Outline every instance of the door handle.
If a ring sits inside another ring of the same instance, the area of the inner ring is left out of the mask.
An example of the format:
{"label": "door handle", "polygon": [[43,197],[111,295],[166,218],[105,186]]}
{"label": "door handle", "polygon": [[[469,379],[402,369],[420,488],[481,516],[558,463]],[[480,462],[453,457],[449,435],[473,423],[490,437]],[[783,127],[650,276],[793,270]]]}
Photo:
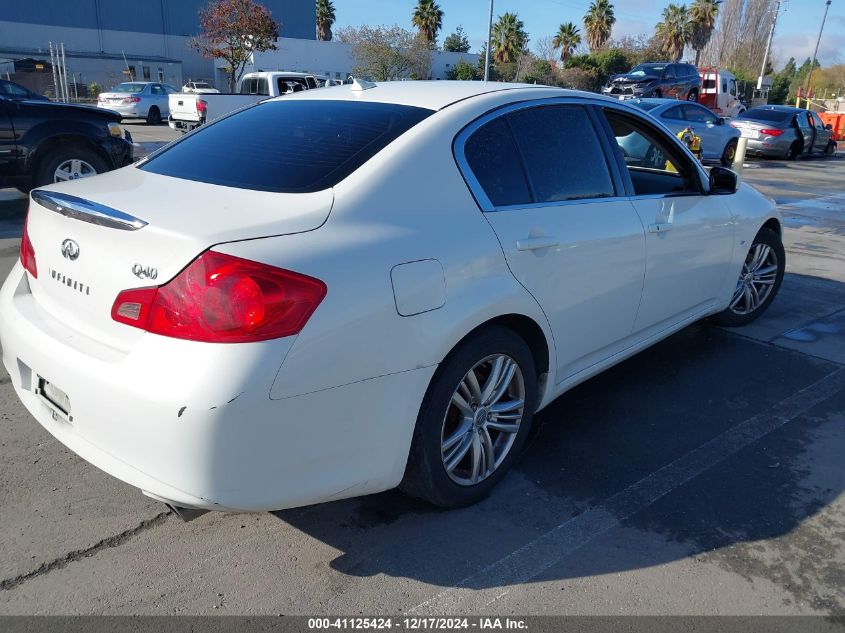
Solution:
{"label": "door handle", "polygon": [[544,236],[540,237],[530,237],[517,240],[516,247],[518,251],[530,251],[557,246],[559,242],[557,238],[549,236]]}
{"label": "door handle", "polygon": [[672,228],[672,223],[655,223],[657,224],[652,224],[648,226],[648,233],[664,233],[668,231]]}

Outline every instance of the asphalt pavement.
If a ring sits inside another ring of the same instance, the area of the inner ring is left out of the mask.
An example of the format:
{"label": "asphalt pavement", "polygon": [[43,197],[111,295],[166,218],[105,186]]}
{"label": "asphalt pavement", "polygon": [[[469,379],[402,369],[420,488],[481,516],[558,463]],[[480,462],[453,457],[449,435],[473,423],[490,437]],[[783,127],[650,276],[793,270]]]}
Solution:
{"label": "asphalt pavement", "polygon": [[[743,176],[779,202],[786,218],[787,273],[780,294],[766,315],[752,326],[732,331],[698,323],[562,396],[537,416],[531,442],[513,471],[486,501],[467,509],[443,512],[394,492],[266,514],[208,514],[186,525],[141,493],[86,464],[55,441],[18,404],[6,373],[0,369],[0,537],[0,614],[594,614],[802,614],[845,615],[845,369],[845,193],[845,159],[752,163]],[[0,240],[0,273],[5,276],[18,254],[17,240]]]}

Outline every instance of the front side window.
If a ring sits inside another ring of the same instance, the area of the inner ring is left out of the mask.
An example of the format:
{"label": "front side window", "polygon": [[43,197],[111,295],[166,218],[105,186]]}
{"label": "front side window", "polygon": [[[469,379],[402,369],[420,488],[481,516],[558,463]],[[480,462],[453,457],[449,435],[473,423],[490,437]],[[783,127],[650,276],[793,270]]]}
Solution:
{"label": "front side window", "polygon": [[605,114],[625,163],[636,195],[674,195],[688,193],[701,193],[697,174],[689,160],[678,147],[661,133],[647,125],[642,121],[606,108]]}
{"label": "front side window", "polygon": [[332,187],[361,166],[396,138],[433,113],[430,109],[384,103],[317,100],[281,100],[265,102],[216,121],[174,143],[139,167],[143,171],[194,181],[253,190],[292,193],[317,191]]}
{"label": "front side window", "polygon": [[569,200],[612,197],[614,193],[613,184],[599,138],[586,110],[579,106],[555,105],[518,110],[507,115],[508,122],[523,159],[535,203],[545,203]]}
{"label": "front side window", "polygon": [[504,206],[526,204],[532,202],[523,168],[518,157],[518,151],[508,126],[503,117],[499,117],[485,124],[471,135],[467,140],[464,147],[464,155],[468,165],[479,184],[490,201],[495,206]]}

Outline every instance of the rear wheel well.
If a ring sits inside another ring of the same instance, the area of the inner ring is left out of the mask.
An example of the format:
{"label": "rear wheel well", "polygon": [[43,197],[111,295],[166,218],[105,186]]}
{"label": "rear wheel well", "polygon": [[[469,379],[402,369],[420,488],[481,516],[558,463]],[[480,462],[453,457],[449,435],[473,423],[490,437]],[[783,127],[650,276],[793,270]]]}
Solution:
{"label": "rear wheel well", "polygon": [[496,325],[505,327],[515,332],[527,343],[532,353],[538,378],[549,372],[549,347],[545,335],[539,325],[532,319],[526,316],[517,314],[509,314],[496,317],[479,325],[465,336],[462,341],[479,330],[487,327]]}

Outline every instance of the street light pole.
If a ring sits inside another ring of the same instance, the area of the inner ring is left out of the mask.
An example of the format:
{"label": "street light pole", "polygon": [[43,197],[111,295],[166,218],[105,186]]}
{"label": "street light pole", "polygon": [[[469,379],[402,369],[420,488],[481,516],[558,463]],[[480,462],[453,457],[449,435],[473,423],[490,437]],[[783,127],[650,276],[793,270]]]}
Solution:
{"label": "street light pole", "polygon": [[816,63],[819,46],[829,8],[832,0],[826,0],[826,6],[813,56],[810,70],[809,71],[805,88],[807,104],[807,108],[808,110],[810,105],[809,98],[809,92],[811,80]]}
{"label": "street light pole", "polygon": [[494,0],[490,0],[487,44],[485,54],[485,61],[484,80],[486,83],[489,79],[490,60],[491,52],[492,26],[493,20],[493,6]]}
{"label": "street light pole", "polygon": [[779,16],[781,0],[777,0],[775,10],[774,18],[770,30],[767,44],[764,56],[760,74],[757,85],[758,90],[762,90],[762,85],[766,72],[766,67],[770,53],[777,20]]}

